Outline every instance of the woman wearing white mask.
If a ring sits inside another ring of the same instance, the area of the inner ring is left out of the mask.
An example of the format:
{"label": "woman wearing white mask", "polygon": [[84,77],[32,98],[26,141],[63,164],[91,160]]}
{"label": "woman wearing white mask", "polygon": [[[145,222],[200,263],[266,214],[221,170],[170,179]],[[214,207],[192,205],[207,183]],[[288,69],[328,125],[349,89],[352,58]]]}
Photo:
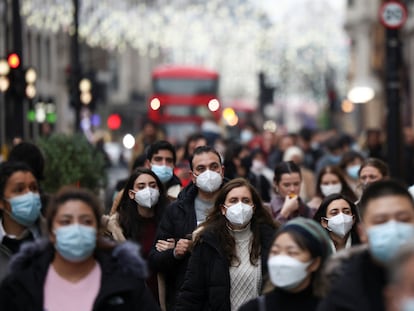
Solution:
{"label": "woman wearing white mask", "polygon": [[327,230],[331,239],[331,245],[333,252],[335,252],[345,248],[350,248],[351,246],[360,244],[360,240],[357,231],[357,224],[359,221],[356,205],[344,195],[340,194],[331,194],[324,199],[314,216],[314,218],[321,226]]}
{"label": "woman wearing white mask", "polygon": [[304,310],[311,311],[315,311],[323,293],[320,276],[324,263],[331,253],[331,249],[329,243],[329,238],[322,228],[312,220],[301,217],[298,217],[289,221],[279,229],[273,241],[267,263],[271,285],[271,291],[249,302],[240,308],[239,311],[279,310],[300,311]]}
{"label": "woman wearing white mask", "polygon": [[8,263],[12,255],[18,252],[23,243],[39,238],[41,234],[40,226],[41,212],[41,202],[38,182],[31,170],[25,163],[9,161],[0,164],[0,282],[6,274]]}
{"label": "woman wearing white mask", "polygon": [[316,184],[316,192],[315,196],[306,204],[314,210],[318,209],[323,199],[328,196],[335,193],[339,193],[344,195],[354,202],[357,200],[357,197],[350,187],[346,181],[340,168],[336,166],[332,166],[328,165],[321,169],[317,177]]}
{"label": "woman wearing white mask", "polygon": [[[149,169],[141,167],[134,170],[131,174],[126,184],[121,198],[118,207],[116,208],[117,212],[109,216],[103,216],[103,223],[106,228],[106,232],[113,240],[120,241],[131,240],[137,242],[141,245],[141,255],[147,260],[156,233],[156,229],[168,200],[162,183],[155,173]],[[151,272],[147,282],[155,297],[158,297],[157,288],[157,279],[155,273]],[[173,241],[170,247],[174,247]]]}
{"label": "woman wearing white mask", "polygon": [[48,206],[47,215],[47,226],[49,233],[48,239],[24,245],[18,254],[11,260],[10,273],[4,280],[0,287],[0,303],[2,310],[27,311],[45,310],[52,311],[91,310],[160,310],[144,282],[147,275],[145,262],[139,254],[139,247],[131,242],[126,242],[119,245],[99,237],[101,213],[102,208],[97,198],[88,190],[70,187],[63,189],[57,193]]}
{"label": "woman wearing white mask", "polygon": [[267,210],[263,206],[261,199],[257,192],[248,181],[242,178],[236,178],[225,184],[218,194],[212,209],[198,231],[194,234],[195,238],[194,246],[187,270],[184,283],[179,293],[175,311],[186,310],[190,311],[203,310],[221,310],[230,311],[235,310],[246,301],[258,296],[261,292],[263,277],[267,270],[266,262],[271,240],[276,226]]}

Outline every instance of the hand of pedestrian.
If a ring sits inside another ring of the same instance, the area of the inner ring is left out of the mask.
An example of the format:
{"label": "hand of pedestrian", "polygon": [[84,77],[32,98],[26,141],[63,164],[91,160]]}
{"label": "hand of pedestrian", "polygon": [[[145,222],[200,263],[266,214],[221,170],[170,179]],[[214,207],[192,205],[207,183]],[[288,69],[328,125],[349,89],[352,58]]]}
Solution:
{"label": "hand of pedestrian", "polygon": [[158,240],[155,246],[157,251],[161,252],[166,250],[171,249],[175,247],[175,240],[172,238],[170,238],[166,240]]}
{"label": "hand of pedestrian", "polygon": [[281,215],[286,218],[288,217],[295,211],[299,208],[299,197],[296,195],[287,195],[285,198],[285,200],[281,211]]}
{"label": "hand of pedestrian", "polygon": [[192,245],[192,241],[188,239],[180,239],[177,243],[174,250],[174,256],[177,258],[182,258],[185,254],[189,252]]}

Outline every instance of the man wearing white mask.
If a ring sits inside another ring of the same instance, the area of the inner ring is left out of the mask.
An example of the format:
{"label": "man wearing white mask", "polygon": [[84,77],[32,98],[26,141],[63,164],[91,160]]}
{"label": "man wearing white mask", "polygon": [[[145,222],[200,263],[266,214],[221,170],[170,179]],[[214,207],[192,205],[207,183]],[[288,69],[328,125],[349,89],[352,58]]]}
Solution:
{"label": "man wearing white mask", "polygon": [[359,310],[368,311],[384,311],[385,307],[382,295],[386,284],[386,267],[403,244],[414,238],[414,201],[406,187],[393,180],[382,180],[368,185],[361,198],[359,207],[361,222],[358,226],[359,237],[363,243],[367,243],[367,248],[354,253],[347,259],[343,260],[342,264],[335,269],[335,273],[339,274],[330,278],[332,287],[325,298],[319,306],[318,311],[333,311],[338,310],[345,311],[349,310],[355,311]]}
{"label": "man wearing white mask", "polygon": [[[158,227],[155,241],[149,256],[149,263],[152,268],[162,273],[165,277],[166,295],[166,310],[173,310],[177,293],[183,282],[192,244],[191,235],[198,225],[204,221],[209,209],[213,206],[215,198],[223,183],[224,169],[222,164],[220,155],[216,150],[209,146],[201,146],[195,149],[192,159],[190,161],[190,172],[192,176],[192,182],[181,191],[176,201],[172,202],[166,209],[162,219]],[[174,243],[172,248],[170,243]]]}

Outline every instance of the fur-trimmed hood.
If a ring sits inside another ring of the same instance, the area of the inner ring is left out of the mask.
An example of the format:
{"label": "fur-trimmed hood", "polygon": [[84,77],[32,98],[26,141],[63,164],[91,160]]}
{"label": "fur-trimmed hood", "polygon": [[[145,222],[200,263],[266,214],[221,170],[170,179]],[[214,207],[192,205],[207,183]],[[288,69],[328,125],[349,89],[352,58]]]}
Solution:
{"label": "fur-trimmed hood", "polygon": [[[103,269],[119,269],[122,273],[131,274],[137,277],[145,279],[148,275],[148,271],[146,263],[140,254],[140,245],[127,241],[117,245],[111,250],[103,250],[97,249],[95,252],[95,257],[102,266]],[[50,263],[53,259],[54,253],[55,251],[52,243],[46,239],[40,239],[33,242],[25,243],[17,254],[12,257],[9,268],[11,272],[16,272],[20,270],[24,270],[35,264],[38,258],[46,263]]]}

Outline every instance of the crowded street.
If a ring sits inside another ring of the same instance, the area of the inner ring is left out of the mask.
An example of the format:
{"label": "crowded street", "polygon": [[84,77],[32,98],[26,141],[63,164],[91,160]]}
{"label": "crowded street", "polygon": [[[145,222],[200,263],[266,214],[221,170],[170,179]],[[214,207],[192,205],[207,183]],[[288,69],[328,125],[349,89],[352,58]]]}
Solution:
{"label": "crowded street", "polygon": [[414,109],[412,100],[414,85],[414,1],[408,0],[292,0],[286,1],[254,0],[153,0],[0,0],[0,211],[0,311],[100,311],[109,310],[182,311],[414,311]]}

